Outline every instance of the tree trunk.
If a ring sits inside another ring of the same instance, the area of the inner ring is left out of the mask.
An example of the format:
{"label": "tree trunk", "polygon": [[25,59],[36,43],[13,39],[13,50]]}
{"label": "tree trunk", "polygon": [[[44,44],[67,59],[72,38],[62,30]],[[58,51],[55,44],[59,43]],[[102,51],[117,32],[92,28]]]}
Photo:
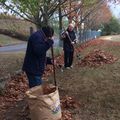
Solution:
{"label": "tree trunk", "polygon": [[62,15],[60,3],[60,0],[59,1],[59,46],[62,46],[61,36],[62,28]]}
{"label": "tree trunk", "polygon": [[47,15],[43,15],[43,20],[39,19],[35,22],[37,23],[36,26],[37,30],[41,29],[41,27],[49,25],[48,15],[47,17]]}

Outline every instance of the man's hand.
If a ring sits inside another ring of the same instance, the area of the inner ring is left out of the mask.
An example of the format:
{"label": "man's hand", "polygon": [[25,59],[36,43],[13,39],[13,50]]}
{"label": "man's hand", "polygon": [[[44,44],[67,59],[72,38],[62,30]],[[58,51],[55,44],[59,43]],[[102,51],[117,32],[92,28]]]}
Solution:
{"label": "man's hand", "polygon": [[75,45],[76,44],[79,42],[76,38],[74,41]]}
{"label": "man's hand", "polygon": [[61,34],[61,38],[66,38],[66,36],[65,32]]}
{"label": "man's hand", "polygon": [[52,37],[48,37],[48,39],[50,39],[54,40],[54,36]]}
{"label": "man's hand", "polygon": [[71,44],[75,44],[75,42],[71,42]]}

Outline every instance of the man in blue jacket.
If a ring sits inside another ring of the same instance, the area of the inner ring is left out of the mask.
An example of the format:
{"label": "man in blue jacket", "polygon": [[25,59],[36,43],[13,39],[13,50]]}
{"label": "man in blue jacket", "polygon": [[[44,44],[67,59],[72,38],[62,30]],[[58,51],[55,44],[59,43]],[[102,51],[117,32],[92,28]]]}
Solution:
{"label": "man in blue jacket", "polygon": [[52,38],[54,34],[54,30],[49,26],[45,26],[47,27],[41,27],[43,28],[34,33],[29,37],[26,53],[24,60],[23,67],[23,72],[24,70],[28,78],[29,82],[29,86],[30,88],[38,85],[42,84],[42,79],[41,79],[44,72],[45,66],[47,64],[52,64],[51,60],[50,59],[46,57],[46,53],[49,48],[52,47],[53,43],[53,39]]}

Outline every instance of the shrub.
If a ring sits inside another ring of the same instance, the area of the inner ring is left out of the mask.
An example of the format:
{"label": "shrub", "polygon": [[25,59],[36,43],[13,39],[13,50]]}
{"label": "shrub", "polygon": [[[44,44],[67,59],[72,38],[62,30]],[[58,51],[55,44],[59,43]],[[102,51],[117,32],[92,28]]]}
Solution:
{"label": "shrub", "polygon": [[117,20],[119,19],[117,19],[113,17],[112,17],[110,21],[109,22],[109,23],[104,24],[103,27],[102,31],[102,35],[107,35],[120,34],[120,22]]}

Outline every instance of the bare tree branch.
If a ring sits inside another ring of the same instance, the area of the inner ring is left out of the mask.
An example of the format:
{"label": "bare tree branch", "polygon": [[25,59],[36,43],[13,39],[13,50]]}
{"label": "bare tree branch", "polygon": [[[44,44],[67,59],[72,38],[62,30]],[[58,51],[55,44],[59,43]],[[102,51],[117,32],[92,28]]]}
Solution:
{"label": "bare tree branch", "polygon": [[93,12],[97,9],[99,5],[104,3],[106,1],[104,0],[100,0],[102,1],[98,1],[97,7],[96,5],[93,9],[92,7],[92,10],[91,10],[85,15],[83,19],[81,19],[79,23],[83,23],[81,22],[85,21],[86,18]]}
{"label": "bare tree branch", "polygon": [[23,15],[9,6],[8,5],[4,3],[5,4],[1,4],[12,11],[16,14],[20,16],[22,18],[32,23],[37,24],[35,22],[31,20],[32,19],[28,17],[27,19],[24,15]]}

